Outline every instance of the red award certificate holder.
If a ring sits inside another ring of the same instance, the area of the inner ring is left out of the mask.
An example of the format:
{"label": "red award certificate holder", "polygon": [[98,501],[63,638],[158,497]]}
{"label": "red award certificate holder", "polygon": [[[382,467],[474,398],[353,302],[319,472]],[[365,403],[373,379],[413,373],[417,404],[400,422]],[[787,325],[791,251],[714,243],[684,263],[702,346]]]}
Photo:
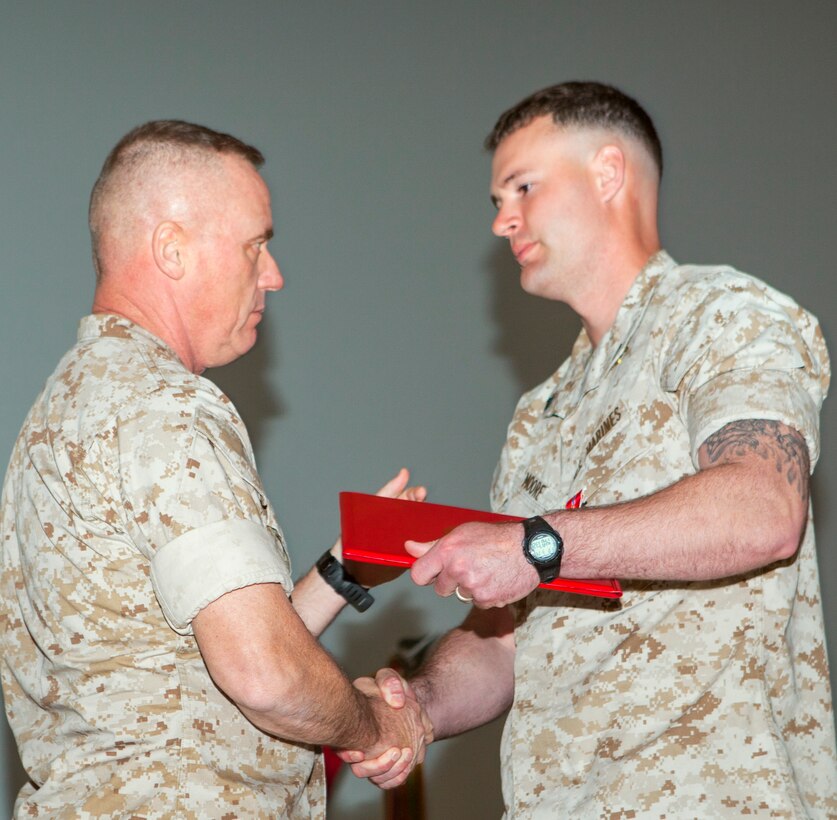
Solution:
{"label": "red award certificate holder", "polygon": [[[363,493],[343,492],[339,494],[343,551],[344,558],[355,561],[393,566],[410,567],[416,559],[404,550],[404,541],[430,542],[438,539],[463,523],[476,522],[520,522],[522,517],[431,503],[388,498]],[[609,598],[619,598],[623,594],[619,582],[615,579],[603,580],[567,579],[559,577],[550,582],[539,584],[543,588]]]}

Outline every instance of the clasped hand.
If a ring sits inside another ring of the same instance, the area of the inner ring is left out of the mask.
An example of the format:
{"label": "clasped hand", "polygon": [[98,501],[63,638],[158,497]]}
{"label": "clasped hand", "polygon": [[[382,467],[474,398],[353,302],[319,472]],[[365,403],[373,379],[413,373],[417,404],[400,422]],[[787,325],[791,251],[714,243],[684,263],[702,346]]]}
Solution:
{"label": "clasped hand", "polygon": [[382,669],[374,679],[367,677],[357,679],[354,684],[369,700],[379,727],[379,741],[372,747],[366,750],[349,750],[337,751],[340,758],[351,765],[353,773],[360,778],[367,778],[382,789],[390,789],[402,784],[416,765],[423,762],[427,745],[433,741],[433,728],[428,716],[415,697],[407,682],[391,669]]}

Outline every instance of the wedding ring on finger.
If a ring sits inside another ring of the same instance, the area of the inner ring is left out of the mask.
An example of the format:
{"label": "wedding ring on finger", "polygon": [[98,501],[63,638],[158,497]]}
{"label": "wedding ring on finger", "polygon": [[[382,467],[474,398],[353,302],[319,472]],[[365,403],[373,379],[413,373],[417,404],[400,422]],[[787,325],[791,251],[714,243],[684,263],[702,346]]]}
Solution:
{"label": "wedding ring on finger", "polygon": [[458,584],[455,589],[455,595],[458,600],[464,603],[470,603],[473,601],[473,597],[466,597],[461,594]]}

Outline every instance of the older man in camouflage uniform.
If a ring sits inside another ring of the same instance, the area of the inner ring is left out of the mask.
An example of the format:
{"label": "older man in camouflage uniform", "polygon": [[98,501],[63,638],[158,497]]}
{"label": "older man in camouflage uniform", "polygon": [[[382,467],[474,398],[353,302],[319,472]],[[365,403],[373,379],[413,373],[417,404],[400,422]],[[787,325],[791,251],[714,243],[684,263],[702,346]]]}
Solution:
{"label": "older man in camouflage uniform", "polygon": [[[395,785],[422,755],[427,732],[414,700],[402,714],[354,688],[314,638],[358,590],[328,553],[294,589],[284,540],[259,478],[245,427],[231,402],[200,372],[242,356],[254,344],[267,293],[283,286],[279,270],[267,247],[273,227],[268,190],[258,172],[260,152],[227,135],[175,120],[142,125],[122,139],[107,160],[92,194],[90,220],[98,278],[92,315],[82,320],[76,346],[67,353],[32,408],[14,450],[2,499],[0,624],[4,702],[30,782],[22,788],[15,807],[17,817],[307,818],[324,816],[323,766],[317,745],[360,746],[398,761],[381,785]],[[394,495],[405,489],[406,470],[383,490]]]}
{"label": "older man in camouflage uniform", "polygon": [[[432,545],[407,544],[417,556],[413,579],[476,604],[462,626],[445,637],[412,685],[441,737],[469,729],[510,708],[502,745],[504,799],[508,818],[759,817],[837,817],[837,758],[808,482],[819,453],[819,409],[831,378],[827,353],[817,321],[786,296],[732,268],[678,265],[659,247],[656,199],[663,160],[657,135],[644,109],[617,90],[594,83],[568,83],[538,92],[502,116],[487,143],[494,150],[492,192],[498,212],[492,230],[509,241],[528,293],[565,302],[580,315],[583,327],[569,358],[552,377],[520,399],[492,486],[492,508],[531,519],[528,527],[552,540],[554,555],[524,557],[525,528],[518,524],[467,524]],[[626,578],[619,603],[535,589],[556,564],[564,577]],[[359,774],[382,770],[387,765],[365,760],[354,767]],[[587,506],[565,511],[565,503],[580,492]]]}

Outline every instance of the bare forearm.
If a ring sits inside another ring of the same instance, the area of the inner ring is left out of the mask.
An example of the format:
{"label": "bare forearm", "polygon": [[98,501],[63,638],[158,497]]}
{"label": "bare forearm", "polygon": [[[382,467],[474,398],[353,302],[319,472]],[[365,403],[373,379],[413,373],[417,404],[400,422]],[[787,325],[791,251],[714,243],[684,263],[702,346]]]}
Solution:
{"label": "bare forearm", "polygon": [[254,699],[249,702],[239,701],[238,706],[248,719],[264,731],[282,738],[308,743],[341,747],[377,748],[380,732],[370,700],[357,691],[324,651],[320,657],[308,656],[306,664],[307,670],[298,676],[295,683],[290,680],[286,670],[281,686],[275,687],[275,698],[263,701]]}
{"label": "bare forearm", "polygon": [[[688,581],[732,577],[791,557],[799,546],[807,518],[809,462],[805,440],[800,433],[776,421],[745,420],[728,424],[704,442],[698,453],[700,470],[649,496],[611,506],[577,510],[561,510],[542,515],[562,536],[565,545],[560,575],[570,578],[610,578]],[[538,586],[538,574],[522,553],[522,526],[517,523],[490,524],[475,522],[458,527],[434,543],[406,542],[406,549],[417,558],[411,569],[412,580],[421,585],[433,584],[439,596],[465,592],[481,608],[504,606],[529,594]]]}
{"label": "bare forearm", "polygon": [[[513,670],[514,659],[513,620],[508,609],[472,610],[461,626],[453,630],[440,640],[419,671],[407,682],[394,670],[386,668],[379,670],[374,679],[364,678],[355,683],[362,688],[377,691],[394,706],[397,712],[411,704],[421,706],[425,742],[462,733],[488,722],[503,712],[512,702],[514,689]],[[341,758],[352,765],[352,770],[357,777],[369,778],[380,785],[397,766],[389,755],[372,756],[354,747],[340,753]],[[391,782],[400,782],[400,776]]]}
{"label": "bare forearm", "polygon": [[[295,610],[312,635],[319,636],[346,605],[346,600],[325,582],[315,566],[296,584],[292,598]],[[344,567],[344,577],[367,589],[397,578],[404,570],[360,564],[346,566],[342,556],[342,544],[340,538],[329,551]],[[419,486],[408,487],[409,472],[403,468],[376,492],[378,496],[421,502],[426,496],[426,488]]]}
{"label": "bare forearm", "polygon": [[[775,422],[736,422],[709,439],[699,452],[701,471],[651,496],[618,505],[574,511],[560,511],[546,517],[564,537],[566,551],[560,574],[568,577],[613,577],[670,580],[704,580],[740,574],[789,557],[796,551],[807,517],[808,483],[807,451],[798,433],[775,433]],[[764,427],[771,430],[771,436],[764,435]]]}
{"label": "bare forearm", "polygon": [[206,665],[215,682],[250,720],[263,731],[291,740],[356,748],[376,747],[380,734],[378,720],[370,700],[355,689],[327,652],[321,648],[294,611],[283,590],[277,585],[257,585],[229,593],[202,610],[192,624]]}
{"label": "bare forearm", "polygon": [[293,606],[302,621],[313,636],[318,637],[327,628],[346,605],[346,600],[324,581],[314,566],[295,586],[292,597]]}
{"label": "bare forearm", "polygon": [[473,610],[464,623],[443,637],[410,683],[419,701],[424,707],[432,722],[436,740],[460,734],[490,721],[502,713],[512,702],[514,688],[513,669],[514,662],[513,625],[508,610],[493,609],[485,611]]}

